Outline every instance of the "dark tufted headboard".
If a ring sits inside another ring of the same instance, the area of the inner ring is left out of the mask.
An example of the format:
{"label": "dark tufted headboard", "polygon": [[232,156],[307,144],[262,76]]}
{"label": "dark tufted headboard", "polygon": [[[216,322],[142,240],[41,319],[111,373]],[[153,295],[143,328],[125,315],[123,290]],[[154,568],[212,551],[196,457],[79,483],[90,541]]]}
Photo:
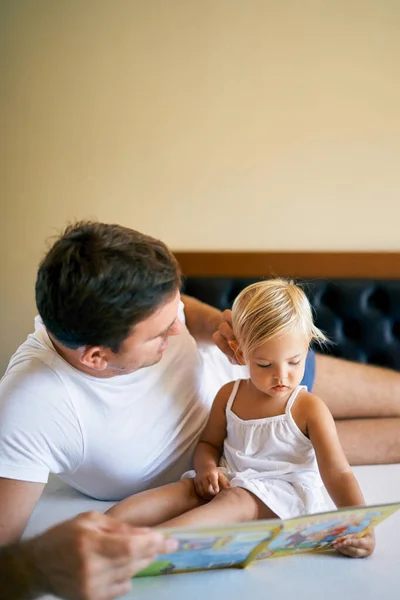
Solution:
{"label": "dark tufted headboard", "polygon": [[329,354],[355,361],[389,367],[400,370],[400,255],[396,253],[247,253],[190,252],[176,254],[184,272],[184,292],[221,309],[230,308],[235,297],[247,285],[268,276],[292,277],[304,287],[314,309],[316,324],[326,333],[332,342],[323,351]]}
{"label": "dark tufted headboard", "polygon": [[[323,351],[329,354],[356,361],[390,367],[400,370],[400,280],[336,279],[329,280],[316,279],[312,280],[299,280],[307,294],[315,311],[315,322],[328,336],[333,343],[328,345]],[[242,288],[261,278],[201,277],[186,277],[184,283],[184,292],[223,310],[231,307],[233,301]]]}

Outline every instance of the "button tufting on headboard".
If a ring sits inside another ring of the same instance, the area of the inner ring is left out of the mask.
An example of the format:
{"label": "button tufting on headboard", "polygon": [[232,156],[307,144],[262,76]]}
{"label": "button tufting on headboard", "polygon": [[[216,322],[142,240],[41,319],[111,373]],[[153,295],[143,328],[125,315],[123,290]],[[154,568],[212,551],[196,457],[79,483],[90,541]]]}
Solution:
{"label": "button tufting on headboard", "polygon": [[[320,351],[347,359],[394,368],[400,371],[400,280],[338,279],[327,280],[316,279],[312,280],[298,280],[306,292],[314,309],[316,323],[327,335],[332,343]],[[187,277],[184,281],[184,292],[223,310],[231,307],[233,300],[242,289],[260,278],[200,277]]]}

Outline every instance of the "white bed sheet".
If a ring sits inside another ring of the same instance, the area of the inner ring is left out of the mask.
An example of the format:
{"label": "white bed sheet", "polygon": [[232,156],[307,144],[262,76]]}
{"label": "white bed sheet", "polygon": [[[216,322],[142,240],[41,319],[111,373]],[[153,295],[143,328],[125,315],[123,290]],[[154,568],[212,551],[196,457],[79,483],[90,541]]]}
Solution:
{"label": "white bed sheet", "polygon": [[[364,560],[348,559],[340,556],[314,555],[301,555],[263,561],[244,570],[227,569],[215,571],[146,578],[134,581],[132,592],[124,596],[125,600],[202,600],[206,597],[223,598],[230,600],[265,600],[271,598],[282,600],[336,600],[341,597],[350,600],[394,600],[400,598],[400,511],[376,527],[377,548],[373,556]],[[114,503],[96,501],[82,495],[56,479],[51,479],[27,527],[25,538],[45,530],[49,526],[87,510],[105,510]],[[368,504],[400,501],[400,464],[356,467],[354,469]],[[43,600],[53,598],[47,595]]]}

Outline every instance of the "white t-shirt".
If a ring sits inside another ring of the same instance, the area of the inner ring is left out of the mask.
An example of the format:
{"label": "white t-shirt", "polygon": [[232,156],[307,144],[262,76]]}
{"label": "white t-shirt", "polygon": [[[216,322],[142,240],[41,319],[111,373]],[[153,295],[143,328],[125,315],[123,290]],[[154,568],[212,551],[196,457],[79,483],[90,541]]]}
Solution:
{"label": "white t-shirt", "polygon": [[[61,479],[86,494],[98,499],[117,500],[147,488],[177,480],[184,471],[190,468],[194,447],[205,424],[212,401],[219,388],[228,381],[243,376],[243,367],[233,367],[215,345],[199,349],[185,326],[180,335],[169,337],[169,345],[159,363],[130,374],[104,379],[81,373],[57,354],[40,318],[35,318],[35,331],[15,353],[0,384],[0,477],[46,483],[50,473],[58,474]],[[179,317],[184,320],[182,303]]]}

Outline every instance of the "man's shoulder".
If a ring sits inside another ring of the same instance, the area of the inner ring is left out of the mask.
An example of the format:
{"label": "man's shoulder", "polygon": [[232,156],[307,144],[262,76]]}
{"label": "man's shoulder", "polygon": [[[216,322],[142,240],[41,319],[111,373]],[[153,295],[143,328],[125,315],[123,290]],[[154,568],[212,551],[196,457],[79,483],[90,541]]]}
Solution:
{"label": "man's shoulder", "polygon": [[51,347],[47,338],[47,334],[39,317],[35,318],[35,331],[28,335],[27,339],[22,343],[11,357],[3,377],[16,376],[23,378],[25,374],[35,378],[41,377],[54,379],[51,373],[54,373],[57,361],[57,355],[53,348]]}
{"label": "man's shoulder", "polygon": [[21,422],[33,424],[44,417],[49,420],[54,420],[54,415],[76,413],[71,403],[70,396],[63,381],[53,368],[37,355],[31,356],[27,355],[16,359],[9,367],[0,382],[0,421],[3,420],[3,425],[7,418],[16,424]]}
{"label": "man's shoulder", "polygon": [[4,375],[0,382],[0,402],[5,396],[16,395],[28,390],[31,395],[38,391],[42,397],[47,391],[59,389],[63,384],[54,367],[54,362],[50,352],[45,348],[35,347],[30,340],[21,345],[12,357]]}

